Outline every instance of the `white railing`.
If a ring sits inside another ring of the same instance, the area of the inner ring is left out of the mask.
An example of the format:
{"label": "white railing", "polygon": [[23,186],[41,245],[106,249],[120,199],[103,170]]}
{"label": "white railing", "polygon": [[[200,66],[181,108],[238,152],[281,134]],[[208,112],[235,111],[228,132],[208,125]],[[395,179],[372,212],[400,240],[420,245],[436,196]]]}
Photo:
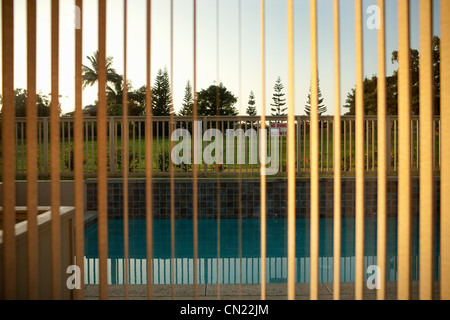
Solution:
{"label": "white railing", "polygon": [[[153,172],[157,175],[169,175],[171,162],[169,140],[171,129],[184,128],[192,132],[193,117],[174,117],[174,123],[170,126],[170,117],[153,117]],[[129,117],[129,171],[132,176],[143,176],[145,172],[145,117]],[[121,140],[124,138],[122,117],[108,117],[108,172],[110,176],[121,174],[123,153]],[[319,117],[319,170],[324,175],[333,173],[333,125],[334,121],[332,116]],[[60,168],[62,176],[72,176],[74,163],[74,118],[62,116],[60,124]],[[251,162],[249,157],[250,147],[249,139],[245,139],[245,164],[229,163],[225,162],[221,165],[201,163],[198,171],[205,176],[219,172],[224,175],[258,175],[260,171],[260,163]],[[343,174],[353,174],[355,170],[355,116],[341,116],[342,157],[340,165]],[[310,118],[305,116],[297,116],[295,121],[296,131],[296,174],[308,174],[310,169],[309,146]],[[261,117],[235,116],[229,117],[221,116],[219,117],[198,117],[202,125],[202,133],[211,128],[217,128],[224,133],[228,129],[259,130]],[[95,176],[97,172],[97,117],[85,117],[83,125],[84,147],[84,172],[86,176]],[[365,116],[365,172],[376,174],[377,168],[377,116]],[[50,166],[50,151],[49,118],[38,118],[38,165],[39,175],[43,178],[49,176]],[[396,174],[398,167],[398,116],[388,116],[387,126],[388,164],[389,174]],[[16,169],[18,178],[26,176],[26,118],[16,118]],[[414,172],[419,171],[419,117],[411,117],[411,165]],[[437,116],[434,120],[434,170],[440,170],[440,120]],[[286,173],[286,149],[287,137],[281,134],[278,139],[279,143],[279,174]],[[176,173],[182,175],[192,175],[192,164],[182,164],[174,166]],[[287,122],[285,117],[266,117],[266,128]],[[268,154],[269,156],[271,139],[268,139]],[[226,136],[223,143],[225,148]],[[203,147],[207,146],[205,141]]]}

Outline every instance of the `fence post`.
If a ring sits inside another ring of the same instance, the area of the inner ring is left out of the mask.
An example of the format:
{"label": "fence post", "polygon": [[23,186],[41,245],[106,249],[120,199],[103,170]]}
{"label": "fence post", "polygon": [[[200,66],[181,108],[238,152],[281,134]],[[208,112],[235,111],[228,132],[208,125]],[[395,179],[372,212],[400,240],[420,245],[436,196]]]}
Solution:
{"label": "fence post", "polygon": [[115,158],[114,160],[115,148],[114,144],[115,138],[115,133],[114,128],[115,124],[114,121],[114,117],[110,117],[108,118],[109,122],[109,159],[110,173],[114,173],[115,171]]}
{"label": "fence post", "polygon": [[48,117],[44,117],[43,120],[43,138],[44,164],[43,162],[44,170],[44,175],[47,176],[48,176],[48,165],[49,161],[48,157],[49,143],[49,139],[48,132],[49,134],[48,125]]}

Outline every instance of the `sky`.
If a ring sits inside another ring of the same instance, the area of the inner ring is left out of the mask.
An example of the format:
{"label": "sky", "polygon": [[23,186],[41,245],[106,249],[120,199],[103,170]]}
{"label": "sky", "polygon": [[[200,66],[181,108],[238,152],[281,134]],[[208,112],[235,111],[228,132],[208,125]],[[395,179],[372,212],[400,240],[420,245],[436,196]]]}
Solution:
{"label": "sky", "polygon": [[[262,96],[260,0],[197,0],[197,92],[221,81],[238,99],[236,107],[240,114],[245,114],[250,91],[255,92],[257,115],[261,114]],[[171,70],[170,17],[171,0],[152,0],[152,25],[151,78],[153,83],[158,70],[167,67],[169,74],[173,74],[173,97],[176,112],[180,110],[187,81],[193,82],[193,0],[173,0],[173,70]],[[287,0],[265,0],[265,84],[265,100],[266,114],[270,115],[270,106],[275,82],[279,76],[284,86],[283,93],[288,97]],[[295,115],[303,115],[310,84],[310,0],[294,0],[294,55]],[[320,87],[328,115],[334,115],[333,0],[317,0],[318,28],[318,60]],[[128,18],[127,73],[134,89],[141,87],[146,82],[146,0],[128,0]],[[63,113],[74,111],[74,22],[75,13],[73,0],[60,0],[60,101]],[[353,0],[340,0],[341,106],[345,103],[346,96],[355,85],[355,16]],[[37,11],[37,89],[45,94],[50,93],[50,8],[51,0],[39,0]],[[119,74],[123,74],[124,67],[123,50],[123,0],[107,0],[107,55],[113,57],[113,66]],[[14,0],[14,26],[15,30],[14,47],[14,88],[26,88],[26,0]],[[98,1],[85,0],[83,12],[83,64],[90,64],[86,57],[91,55],[98,49]],[[377,29],[368,29],[366,22],[374,13],[367,13],[368,6],[376,5],[376,0],[363,0],[363,33],[364,75],[370,77],[377,74]],[[398,66],[391,63],[391,52],[398,49],[398,37],[397,0],[387,0],[386,5],[386,56],[387,74],[391,75]],[[411,48],[419,49],[419,0],[410,0],[411,20]],[[93,104],[97,98],[97,85],[83,90],[83,106]],[[440,36],[440,0],[434,0],[434,34]],[[348,110],[341,108],[341,114]]]}

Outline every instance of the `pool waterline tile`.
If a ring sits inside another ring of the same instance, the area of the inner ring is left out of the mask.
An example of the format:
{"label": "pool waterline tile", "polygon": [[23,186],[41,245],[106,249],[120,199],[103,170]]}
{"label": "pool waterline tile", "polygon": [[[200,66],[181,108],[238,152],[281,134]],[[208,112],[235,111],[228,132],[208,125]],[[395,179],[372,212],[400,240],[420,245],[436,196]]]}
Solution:
{"label": "pool waterline tile", "polygon": [[[267,182],[267,211],[268,217],[286,217],[287,211],[287,187],[285,178],[274,178]],[[223,210],[224,218],[237,218],[239,211],[239,184],[237,179],[223,178],[220,182],[220,205]],[[200,178],[198,182],[198,209],[207,217],[216,215],[217,198],[218,186],[214,178]],[[243,179],[241,183],[241,208],[245,208],[248,215],[259,219],[260,201],[260,179]],[[153,180],[153,212],[160,212],[155,217],[161,219],[170,219],[170,179],[158,179]],[[146,207],[145,202],[145,179],[129,179],[129,207],[134,209],[130,218],[144,218]],[[108,188],[108,213],[110,218],[120,218],[123,213],[123,192],[122,179],[109,179]],[[319,211],[321,217],[334,217],[334,207],[333,178],[320,178],[319,183],[320,192],[319,199]],[[176,213],[193,207],[192,190],[192,179],[175,179],[175,203]],[[296,178],[296,217],[308,217],[310,210],[310,195],[309,178]],[[341,211],[343,217],[354,217],[355,211],[355,178],[342,178]],[[377,178],[367,177],[365,183],[365,212],[367,217],[375,217],[377,210]],[[397,177],[389,177],[387,188],[387,212],[389,217],[397,216]],[[97,211],[97,179],[86,179],[86,211]],[[412,200],[413,216],[417,216],[419,207],[419,177],[412,177]],[[440,204],[439,177],[435,177],[435,188],[436,192],[435,201],[436,214],[439,214]],[[175,219],[187,219],[186,215],[176,214]]]}

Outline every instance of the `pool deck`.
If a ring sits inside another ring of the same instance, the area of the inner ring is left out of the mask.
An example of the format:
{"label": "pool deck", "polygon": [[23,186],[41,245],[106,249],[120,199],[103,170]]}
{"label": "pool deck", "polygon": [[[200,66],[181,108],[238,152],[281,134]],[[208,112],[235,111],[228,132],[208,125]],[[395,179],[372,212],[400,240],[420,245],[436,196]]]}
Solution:
{"label": "pool deck", "polygon": [[[220,300],[260,300],[260,284],[220,284]],[[287,284],[266,284],[266,300],[283,300],[287,299]],[[218,300],[217,288],[217,284],[200,284],[198,287],[198,300]],[[193,285],[174,285],[174,299],[181,300],[193,300],[194,292]],[[172,285],[153,285],[153,295],[152,299],[159,300],[168,300],[172,299]],[[142,300],[147,299],[147,285],[129,285],[129,300]],[[319,283],[319,300],[333,300],[333,283]],[[355,294],[354,283],[351,282],[341,283],[341,300],[354,300]],[[109,285],[108,289],[109,299],[114,300],[120,300],[125,299],[124,292],[124,285]],[[296,300],[309,300],[309,283],[304,284],[296,284]],[[95,300],[99,298],[98,291],[98,285],[86,285],[85,290],[85,299],[91,300]],[[387,300],[397,300],[397,282],[387,282]],[[376,290],[369,290],[365,285],[364,290],[364,300],[376,300]],[[415,300],[418,299],[418,281],[412,282],[412,294],[411,299]],[[439,283],[435,282],[435,295],[434,299],[439,299]]]}

